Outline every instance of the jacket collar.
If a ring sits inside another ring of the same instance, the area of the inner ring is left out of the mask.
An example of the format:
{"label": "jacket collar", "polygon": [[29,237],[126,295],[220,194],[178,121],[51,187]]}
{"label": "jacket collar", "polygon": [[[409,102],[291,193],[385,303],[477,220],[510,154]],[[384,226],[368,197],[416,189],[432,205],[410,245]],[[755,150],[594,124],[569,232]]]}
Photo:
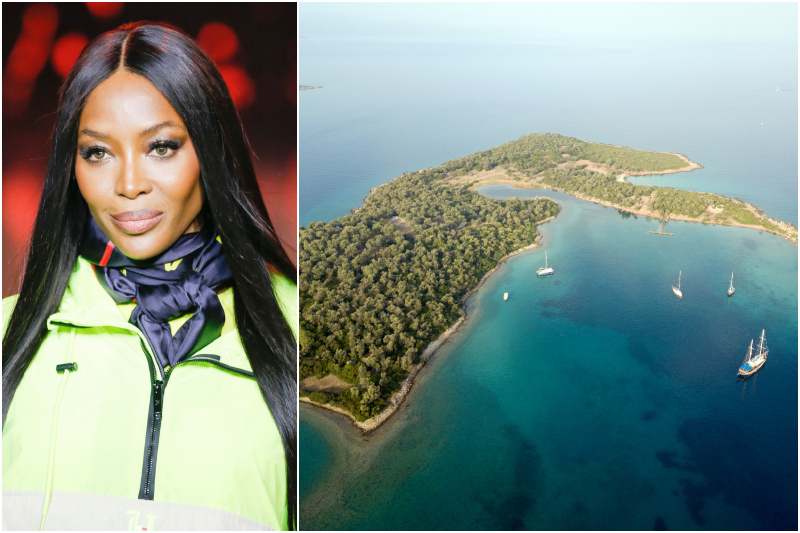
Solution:
{"label": "jacket collar", "polygon": [[[114,301],[97,279],[92,264],[79,256],[58,311],[49,317],[47,323],[48,329],[53,330],[63,324],[81,327],[110,327],[128,330],[138,335],[149,348],[149,344],[140,330],[126,320]],[[220,363],[249,372],[253,372],[243,347],[238,331],[235,329],[223,335],[198,352],[194,357],[199,357],[205,354],[220,356]]]}

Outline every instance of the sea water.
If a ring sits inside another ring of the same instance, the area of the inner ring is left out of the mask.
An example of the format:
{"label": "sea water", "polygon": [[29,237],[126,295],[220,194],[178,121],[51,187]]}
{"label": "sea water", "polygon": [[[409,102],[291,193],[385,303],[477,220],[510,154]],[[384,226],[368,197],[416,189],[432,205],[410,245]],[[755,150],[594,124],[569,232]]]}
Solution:
{"label": "sea water", "polygon": [[[540,227],[543,247],[508,260],[469,301],[469,321],[430,361],[401,409],[383,428],[363,439],[343,417],[301,408],[300,458],[301,528],[311,529],[797,529],[797,247],[783,239],[757,230],[670,221],[666,229],[676,236],[651,235],[661,223],[550,191],[520,191],[488,186],[480,192],[494,198],[547,194],[564,207],[556,219]],[[605,143],[682,153],[706,167],[692,173],[639,178],[635,181],[719,193],[753,202],[769,216],[797,224],[797,92],[775,93],[771,80],[790,72],[789,79],[797,80],[797,51],[753,47],[689,50],[520,49],[506,46],[330,41],[300,41],[300,83],[324,85],[300,96],[300,221],[331,220],[359,205],[370,189],[406,171],[429,167],[541,130]],[[771,353],[764,367],[746,383],[735,378],[750,341],[765,329]],[[540,280],[534,271],[543,265],[545,249],[556,274]],[[680,270],[683,300],[671,294]],[[736,294],[725,296],[732,270]],[[662,66],[642,74],[648,60]]]}
{"label": "sea water", "polygon": [[650,43],[561,46],[511,44],[356,41],[321,38],[300,39],[299,79],[302,84],[323,85],[321,89],[305,90],[300,93],[299,224],[336,219],[361,204],[370,189],[406,172],[430,167],[508,142],[530,133],[551,132],[586,140],[647,150],[682,153],[705,168],[690,173],[634,178],[634,182],[723,194],[753,203],[769,216],[797,225],[798,96],[797,89],[798,67],[797,45],[723,43],[699,47],[672,43],[660,47]]}

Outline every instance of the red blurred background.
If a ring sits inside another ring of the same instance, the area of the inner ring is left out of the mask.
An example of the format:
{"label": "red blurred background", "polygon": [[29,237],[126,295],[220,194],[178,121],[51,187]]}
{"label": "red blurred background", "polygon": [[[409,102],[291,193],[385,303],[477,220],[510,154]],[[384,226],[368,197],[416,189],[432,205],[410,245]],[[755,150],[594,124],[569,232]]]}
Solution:
{"label": "red blurred background", "polygon": [[196,39],[215,61],[228,85],[255,155],[254,162],[263,197],[272,221],[288,255],[296,265],[297,232],[296,79],[296,3],[140,3],[104,2],[100,3],[18,4],[2,3],[3,33],[2,115],[3,131],[2,160],[2,227],[3,297],[17,293],[21,282],[22,267],[45,175],[57,107],[57,93],[64,77],[85,45],[96,36],[127,22],[149,20],[166,22],[178,27]]}

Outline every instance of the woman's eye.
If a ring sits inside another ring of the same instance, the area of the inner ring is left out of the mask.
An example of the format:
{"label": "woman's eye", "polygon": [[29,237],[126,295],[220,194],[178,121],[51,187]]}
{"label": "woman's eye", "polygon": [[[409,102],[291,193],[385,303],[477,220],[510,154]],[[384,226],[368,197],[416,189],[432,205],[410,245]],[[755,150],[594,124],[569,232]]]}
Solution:
{"label": "woman's eye", "polygon": [[103,161],[110,157],[109,153],[105,150],[101,148],[97,147],[90,147],[80,151],[80,155],[87,161],[91,163],[95,163]]}
{"label": "woman's eye", "polygon": [[180,144],[177,142],[171,141],[166,142],[160,142],[152,144],[150,148],[151,152],[156,156],[165,158],[167,157],[171,157],[175,151],[179,148]]}

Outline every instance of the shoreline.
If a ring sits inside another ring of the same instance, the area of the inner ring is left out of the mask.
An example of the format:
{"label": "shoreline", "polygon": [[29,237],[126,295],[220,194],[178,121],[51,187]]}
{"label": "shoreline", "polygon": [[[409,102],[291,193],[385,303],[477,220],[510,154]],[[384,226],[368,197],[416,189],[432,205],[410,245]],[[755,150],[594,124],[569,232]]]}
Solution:
{"label": "shoreline", "polygon": [[[352,413],[328,403],[324,404],[315,403],[307,397],[300,397],[300,401],[312,406],[343,415],[349,419],[355,427],[359,429],[362,435],[368,435],[379,428],[397,412],[413,387],[415,379],[426,365],[429,359],[448,341],[451,336],[467,324],[469,316],[466,303],[484,284],[507,260],[524,252],[540,247],[541,234],[537,231],[537,235],[533,243],[508,254],[499,260],[497,264],[480,279],[477,285],[465,294],[462,298],[462,309],[461,314],[457,321],[442,333],[425,348],[420,355],[420,361],[411,371],[401,384],[400,390],[394,393],[389,399],[389,406],[375,416],[362,422],[357,421]],[[541,224],[554,220],[558,214],[536,223],[537,228]],[[549,198],[553,202],[557,201]]]}
{"label": "shoreline", "polygon": [[[497,171],[470,182],[469,189],[476,192],[478,188],[490,185],[507,185],[514,189],[527,190],[545,189],[558,191],[584,201],[588,201],[634,214],[638,216],[645,216],[657,219],[664,218],[661,214],[655,215],[645,206],[638,210],[596,198],[565,190],[559,187],[541,183],[537,180],[539,176],[521,181],[513,180],[510,173],[517,171],[506,168]],[[785,239],[797,245],[798,241],[798,229],[792,224],[776,220],[765,215],[755,206],[737,198],[729,198],[718,194],[699,191],[687,191],[705,194],[710,194],[742,204],[749,211],[757,215],[763,216],[766,221],[789,233],[783,234],[760,225],[742,224],[732,219],[727,225],[715,220],[703,221],[701,216],[696,218],[678,214],[670,214],[670,220],[692,222],[713,225],[747,228],[765,231]],[[625,174],[617,177],[617,181],[624,182],[628,176],[640,176],[670,174],[694,171],[705,167],[692,161],[682,154],[667,152],[660,152],[678,156],[689,163],[689,167],[658,172],[636,173]],[[507,179],[488,179],[498,175],[503,175]]]}
{"label": "shoreline", "polygon": [[[459,319],[429,344],[420,355],[420,361],[409,373],[401,384],[400,389],[389,398],[389,406],[375,416],[360,423],[350,412],[330,404],[318,404],[305,397],[300,397],[300,401],[312,406],[343,415],[349,419],[354,427],[358,428],[362,436],[368,435],[382,426],[399,409],[413,387],[415,380],[432,356],[446,343],[449,338],[467,323],[469,317],[466,302],[486,281],[507,260],[526,251],[534,249],[540,246],[541,235],[538,231],[534,242],[501,258],[496,265],[481,278],[476,286],[462,297],[462,310]],[[508,185],[512,188],[533,190],[538,189],[555,190],[581,200],[592,202],[634,214],[657,219],[662,218],[653,214],[645,207],[639,211],[606,201],[566,191],[561,188],[539,183],[538,181],[522,183],[511,179],[511,169],[506,168],[499,172],[494,172],[484,177],[502,174],[508,179],[503,180],[479,179],[466,185],[468,189],[477,192],[478,188],[489,185]],[[671,220],[703,223],[703,224],[749,228],[768,232],[797,244],[797,228],[790,224],[778,221],[764,215],[766,220],[784,230],[795,229],[795,234],[785,235],[761,226],[742,224],[732,220],[728,225],[713,221],[704,221],[699,218],[692,218],[685,215],[669,215]],[[630,176],[660,175],[694,171],[705,168],[682,154],[667,152],[654,152],[675,155],[688,163],[689,167],[652,172],[630,172],[617,177],[617,181],[623,181]],[[350,213],[355,214],[362,210],[370,196],[381,187],[414,172],[403,174],[370,189],[361,206],[351,209]],[[754,213],[760,212],[754,205],[735,199],[730,199],[739,202]],[[557,218],[557,214],[536,223],[536,227]],[[600,143],[593,143],[622,148],[628,148]],[[555,199],[544,196],[538,198],[547,198],[558,203]]]}
{"label": "shoreline", "polygon": [[[790,224],[773,219],[765,216],[766,220],[775,225],[780,229],[789,230],[789,228],[794,228],[794,234],[786,235],[759,225],[753,225],[743,224],[733,220],[727,224],[720,223],[714,220],[704,221],[700,218],[693,218],[686,215],[676,214],[669,214],[670,221],[681,221],[723,226],[755,229],[773,234],[791,242],[797,244],[798,240],[797,228]],[[557,187],[548,186],[548,188],[570,195],[581,200],[588,201],[602,205],[606,207],[610,207],[639,216],[646,216],[657,220],[663,219],[663,215],[655,215],[648,209],[633,210],[633,208],[624,206],[606,201],[570,192]],[[738,200],[749,210],[753,212],[757,212],[757,208],[751,204]]]}

